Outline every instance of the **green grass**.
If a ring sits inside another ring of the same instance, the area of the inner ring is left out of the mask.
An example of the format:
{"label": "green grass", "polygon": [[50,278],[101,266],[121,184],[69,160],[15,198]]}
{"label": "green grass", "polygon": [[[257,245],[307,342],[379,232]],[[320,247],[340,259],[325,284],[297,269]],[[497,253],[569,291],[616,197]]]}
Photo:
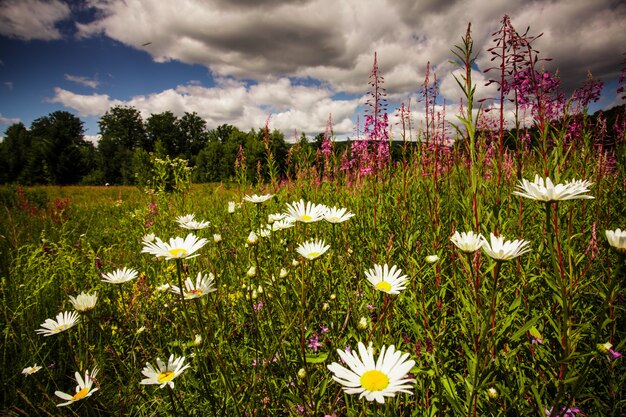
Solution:
{"label": "green grass", "polygon": [[[152,209],[150,195],[129,187],[45,187],[26,189],[27,195],[45,195],[45,205],[30,213],[17,205],[7,205],[2,226],[2,413],[13,415],[299,415],[479,415],[543,416],[554,405],[579,408],[590,416],[619,416],[625,410],[623,358],[611,361],[596,346],[611,340],[615,350],[624,350],[624,261],[607,244],[603,231],[625,226],[624,168],[608,174],[599,169],[598,154],[572,155],[557,168],[558,181],[589,179],[594,199],[560,202],[556,214],[558,235],[553,222],[546,227],[544,204],[511,195],[517,182],[515,173],[504,173],[499,187],[496,174],[469,176],[461,149],[438,155],[444,168],[435,175],[435,154],[422,148],[409,156],[407,167],[391,167],[348,187],[345,177],[320,182],[304,175],[275,189],[196,184],[185,196],[155,196]],[[416,379],[413,395],[399,394],[381,406],[344,394],[325,366],[339,360],[336,349],[355,348],[358,342],[372,343],[375,350],[391,344],[417,362],[410,374]],[[197,257],[182,262],[182,274],[194,279],[199,272],[214,273],[217,291],[183,305],[175,294],[156,290],[163,283],[178,285],[177,264],[142,253],[142,237],[150,231],[165,240],[189,233],[176,225],[175,216],[191,213],[212,225],[196,234],[209,240]],[[249,232],[267,223],[267,214],[285,211],[286,204],[301,198],[330,206],[347,207],[356,217],[336,226],[323,221],[273,233],[253,246],[246,243]],[[500,232],[508,239],[529,240],[533,251],[498,266],[484,253],[468,258],[449,241],[453,231]],[[46,319],[72,309],[68,296],[98,291],[97,307],[75,327],[48,338],[34,333]],[[176,378],[172,399],[167,388],[139,384],[145,363],[183,354],[191,367]],[[365,271],[384,262],[399,267],[410,279],[406,290],[395,296],[375,291],[365,278]],[[60,409],[54,391],[74,392],[73,374],[98,366],[98,390],[92,396]],[[297,245],[316,237],[331,246],[318,260],[306,261],[295,252]],[[136,268],[140,277],[118,287],[101,281],[101,274],[122,267]],[[276,194],[271,201],[257,206],[245,202],[231,215],[226,204],[252,192]],[[541,170],[536,154],[525,154],[523,177],[531,179]],[[45,368],[26,378],[20,370],[35,363]],[[307,346],[316,335],[321,346],[316,350]],[[426,263],[425,256],[438,254],[438,263]],[[533,343],[532,331],[541,333],[542,343]],[[213,242],[214,232],[222,235],[220,244]],[[61,212],[57,202],[68,199]],[[485,165],[474,172],[489,173]],[[497,399],[487,395],[494,388]]]}

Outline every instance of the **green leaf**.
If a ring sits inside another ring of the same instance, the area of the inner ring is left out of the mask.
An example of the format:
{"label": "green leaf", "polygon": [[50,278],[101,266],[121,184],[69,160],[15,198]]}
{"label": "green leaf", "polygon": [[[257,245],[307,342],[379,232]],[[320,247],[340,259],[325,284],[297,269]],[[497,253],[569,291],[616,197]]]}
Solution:
{"label": "green leaf", "polygon": [[314,364],[321,363],[325,362],[328,357],[328,353],[327,352],[325,353],[311,354],[307,354],[306,357],[306,362],[309,363]]}

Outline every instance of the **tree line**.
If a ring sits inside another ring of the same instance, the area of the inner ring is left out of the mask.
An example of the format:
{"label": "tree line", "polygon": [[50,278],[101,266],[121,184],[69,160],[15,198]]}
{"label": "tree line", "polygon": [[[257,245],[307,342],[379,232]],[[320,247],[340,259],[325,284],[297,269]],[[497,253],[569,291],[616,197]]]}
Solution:
{"label": "tree line", "polygon": [[[285,173],[285,163],[289,147],[282,133],[277,130],[269,132],[266,126],[245,132],[232,125],[225,124],[209,130],[206,122],[195,113],[186,113],[179,118],[169,111],[151,115],[144,121],[137,109],[127,106],[115,106],[105,113],[98,122],[101,136],[96,146],[85,139],[83,121],[67,111],[57,111],[33,121],[29,129],[22,122],[9,126],[0,145],[0,183],[39,184],[112,184],[131,185],[137,183],[137,175],[149,165],[152,156],[187,159],[193,168],[193,178],[195,182],[227,181],[233,178],[237,154],[243,153],[249,178],[258,177],[258,165],[265,157],[265,143],[269,143],[273,157],[281,173]],[[313,149],[316,145],[303,134],[300,139],[302,147]],[[319,141],[322,134],[315,138]]]}
{"label": "tree line", "polygon": [[[179,118],[169,111],[150,115],[145,121],[137,109],[127,106],[115,106],[105,113],[98,122],[101,136],[96,146],[85,139],[83,121],[67,111],[57,111],[33,121],[29,129],[22,123],[16,123],[8,127],[0,144],[0,184],[20,184],[25,185],[46,184],[69,185],[73,184],[92,185],[114,184],[119,185],[134,185],[141,181],[142,175],[149,171],[154,157],[184,158],[192,169],[192,180],[197,183],[231,181],[235,178],[236,162],[244,167],[246,176],[251,181],[268,179],[268,154],[271,154],[275,174],[283,177],[301,167],[320,163],[320,152],[326,136],[332,137],[332,132],[320,133],[310,140],[303,132],[299,137],[297,147],[287,143],[283,133],[277,130],[271,131],[265,126],[245,132],[227,123],[210,130],[205,121],[195,113],[186,113]],[[588,122],[600,130],[597,140],[603,137],[602,142],[612,148],[623,140],[625,105],[621,105],[590,116]],[[396,161],[402,158],[406,149],[401,141],[392,141],[389,161]],[[354,140],[333,142],[333,153],[339,157],[347,155]],[[505,139],[505,147],[516,149],[515,132],[508,130]],[[411,143],[408,147],[413,148],[426,139],[418,133],[418,143]],[[536,128],[530,128],[531,142],[536,138]]]}

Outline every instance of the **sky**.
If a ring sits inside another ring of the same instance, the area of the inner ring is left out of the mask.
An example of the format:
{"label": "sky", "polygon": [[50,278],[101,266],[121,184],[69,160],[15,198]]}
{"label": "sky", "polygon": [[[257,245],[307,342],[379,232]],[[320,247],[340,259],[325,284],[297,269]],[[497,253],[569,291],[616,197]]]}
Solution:
{"label": "sky", "polygon": [[209,129],[229,123],[245,131],[263,126],[269,117],[270,128],[282,130],[288,141],[303,132],[310,136],[323,132],[331,115],[335,136],[344,137],[354,134],[358,115],[363,112],[375,52],[386,90],[392,126],[396,107],[411,100],[412,122],[416,127],[425,116],[420,94],[428,62],[440,83],[439,107],[445,102],[448,120],[459,106],[460,93],[453,76],[458,69],[451,64],[453,45],[459,45],[470,21],[475,51],[479,53],[473,77],[477,85],[477,98],[496,97],[496,85],[484,86],[492,74],[482,72],[492,64],[488,48],[494,46],[492,35],[499,28],[503,15],[508,15],[519,33],[544,34],[533,44],[543,58],[552,59],[539,63],[550,71],[558,71],[565,94],[569,94],[586,79],[588,72],[606,83],[601,98],[593,109],[605,109],[624,102],[616,96],[617,81],[626,56],[626,0],[175,0],[0,0],[0,136],[12,123],[23,122],[28,128],[33,120],[59,110],[72,112],[84,122],[86,138],[95,142],[99,133],[98,119],[114,105],[134,106],[145,119],[151,114],[169,111],[180,117],[186,112],[195,112],[206,121]]}

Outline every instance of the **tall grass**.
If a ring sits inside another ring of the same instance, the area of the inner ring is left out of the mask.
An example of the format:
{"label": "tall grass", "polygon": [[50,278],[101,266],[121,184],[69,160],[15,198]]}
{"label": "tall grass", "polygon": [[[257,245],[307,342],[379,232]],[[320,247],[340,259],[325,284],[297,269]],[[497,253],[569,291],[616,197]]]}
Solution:
{"label": "tall grass", "polygon": [[[290,180],[251,189],[243,175],[238,186],[195,185],[182,198],[118,187],[27,189],[45,193],[49,203],[29,211],[25,205],[7,205],[2,226],[2,413],[10,415],[246,415],[558,416],[580,411],[590,416],[621,416],[626,408],[624,359],[614,359],[602,345],[610,341],[613,351],[624,351],[626,330],[624,316],[626,265],[624,255],[610,248],[603,232],[625,227],[626,178],[623,165],[607,166],[608,149],[596,147],[591,127],[573,140],[564,140],[568,126],[553,128],[537,148],[517,143],[517,149],[500,149],[489,132],[476,128],[475,114],[468,110],[454,146],[445,146],[443,124],[432,123],[414,148],[404,150],[404,160],[364,173],[339,168],[341,156],[318,156],[318,163],[292,167]],[[375,351],[391,344],[415,361],[413,395],[399,394],[380,405],[345,393],[326,366],[339,360],[337,349],[356,348],[358,342],[371,343]],[[151,232],[164,240],[189,233],[177,225],[175,217],[191,213],[212,225],[195,233],[209,241],[194,258],[168,261],[143,253],[142,237]],[[297,222],[294,227],[250,240],[251,230],[261,236],[269,214],[284,212],[288,203],[299,200],[346,208],[356,215],[342,224]],[[556,183],[580,179],[591,181],[590,199],[542,203],[513,195],[519,180],[547,172]],[[449,241],[456,230],[528,240],[532,251],[509,261],[494,260],[481,251],[467,255]],[[34,333],[44,321],[72,308],[68,297],[84,292],[98,293],[97,305],[73,328],[48,337]],[[174,388],[140,384],[144,365],[174,355],[192,366],[176,377]],[[376,291],[364,277],[375,264],[397,265],[409,278],[407,289],[395,296]],[[73,374],[99,367],[95,383],[99,389],[91,396],[60,409],[54,391],[74,392]],[[200,273],[215,275],[216,291],[190,301],[163,289],[163,284],[175,285]],[[331,247],[316,260],[306,260],[295,251],[299,244],[319,238]],[[137,269],[140,277],[116,286],[102,281],[102,274],[124,267]],[[469,68],[473,59],[469,30],[457,57]],[[274,193],[268,202],[257,204],[242,201],[244,195]],[[474,90],[468,75],[459,82],[470,100]],[[37,362],[43,369],[25,378],[20,370]],[[240,203],[231,214],[228,201]],[[434,264],[426,261],[428,255],[438,255]]]}

